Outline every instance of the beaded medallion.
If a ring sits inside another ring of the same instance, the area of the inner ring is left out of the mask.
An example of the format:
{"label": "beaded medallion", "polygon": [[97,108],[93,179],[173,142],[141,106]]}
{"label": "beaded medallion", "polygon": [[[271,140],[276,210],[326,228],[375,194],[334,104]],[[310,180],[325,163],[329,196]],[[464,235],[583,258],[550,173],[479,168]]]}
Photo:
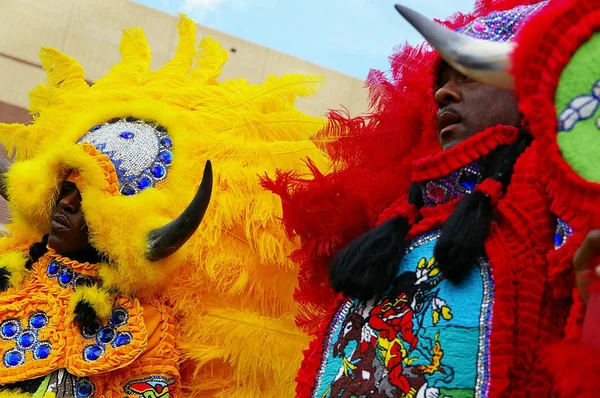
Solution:
{"label": "beaded medallion", "polygon": [[120,186],[121,195],[133,195],[145,189],[152,187],[166,178],[173,159],[172,150],[172,141],[165,128],[154,123],[144,121],[133,118],[111,120],[106,123],[92,127],[89,132],[80,139],[77,143],[88,143],[110,158],[116,170]]}
{"label": "beaded medallion", "polygon": [[385,298],[364,302],[349,300],[340,307],[333,320],[324,342],[323,354],[312,397],[365,396],[379,398],[407,396],[418,397],[467,396],[484,397],[488,395],[490,380],[490,364],[489,351],[494,293],[493,280],[488,262],[482,258],[458,286],[443,279],[433,255],[433,250],[440,232],[427,234],[412,242],[403,259],[397,276]]}

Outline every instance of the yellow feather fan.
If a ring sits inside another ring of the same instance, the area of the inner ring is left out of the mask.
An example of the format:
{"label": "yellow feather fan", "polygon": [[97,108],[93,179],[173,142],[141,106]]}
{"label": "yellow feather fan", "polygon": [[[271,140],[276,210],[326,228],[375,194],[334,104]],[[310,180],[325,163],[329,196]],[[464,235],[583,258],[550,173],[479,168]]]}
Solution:
{"label": "yellow feather fan", "polygon": [[[304,115],[294,107],[295,98],[312,96],[323,83],[320,77],[301,75],[271,76],[262,84],[249,84],[243,79],[220,82],[216,80],[228,55],[217,42],[204,38],[196,50],[194,22],[182,16],[178,25],[180,41],[174,58],[157,71],[149,70],[151,54],[141,29],[124,30],[121,46],[122,60],[105,76],[90,86],[85,82],[83,68],[73,59],[53,49],[43,49],[40,56],[48,77],[47,83],[37,87],[30,93],[30,109],[36,120],[30,125],[0,125],[0,141],[18,160],[8,173],[7,187],[13,219],[9,236],[0,240],[0,250],[22,250],[48,232],[54,199],[67,170],[79,171],[83,208],[94,247],[111,260],[99,270],[105,289],[134,295],[143,301],[162,295],[172,304],[177,323],[180,349],[186,361],[182,368],[184,396],[244,396],[279,397],[292,395],[294,377],[307,339],[292,321],[296,310],[292,296],[296,283],[296,267],[287,257],[295,246],[288,241],[279,223],[282,208],[277,198],[260,187],[257,176],[280,169],[304,171],[303,159],[309,156],[322,169],[329,165],[309,137],[322,127],[325,120]],[[83,137],[112,120],[129,118],[148,121],[165,128],[169,138],[168,174],[160,181],[135,180],[135,195],[124,191],[124,182],[130,177],[121,172],[129,160],[146,156],[145,151],[133,150],[122,155],[94,142],[78,143]],[[211,202],[200,228],[178,252],[154,263],[145,257],[148,233],[176,218],[189,205],[199,185],[205,161],[212,160],[215,175]],[[85,300],[104,300],[102,292],[86,292]]]}

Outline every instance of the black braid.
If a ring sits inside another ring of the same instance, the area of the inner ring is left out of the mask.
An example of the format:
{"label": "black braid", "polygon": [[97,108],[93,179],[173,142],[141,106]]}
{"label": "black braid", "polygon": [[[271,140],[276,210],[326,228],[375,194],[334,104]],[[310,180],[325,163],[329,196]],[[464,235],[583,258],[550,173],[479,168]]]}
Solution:
{"label": "black braid", "polygon": [[[382,296],[389,288],[390,283],[395,277],[406,249],[405,238],[410,228],[408,220],[404,217],[397,217],[369,231],[351,242],[335,256],[330,266],[330,278],[332,285],[336,291],[343,293],[347,296],[364,300]],[[418,207],[424,205],[419,184],[412,184],[408,202]]]}
{"label": "black braid", "polygon": [[[484,255],[484,244],[488,235],[493,212],[493,207],[490,197],[481,192],[475,191],[461,200],[457,207],[443,226],[440,237],[436,243],[434,254],[440,269],[445,278],[455,283],[460,282],[468,273],[476,263],[478,259]],[[514,144],[501,146],[492,152],[483,164],[485,175],[501,183],[504,193],[510,183],[515,162],[531,142],[531,137],[527,132],[521,131],[517,140]]]}

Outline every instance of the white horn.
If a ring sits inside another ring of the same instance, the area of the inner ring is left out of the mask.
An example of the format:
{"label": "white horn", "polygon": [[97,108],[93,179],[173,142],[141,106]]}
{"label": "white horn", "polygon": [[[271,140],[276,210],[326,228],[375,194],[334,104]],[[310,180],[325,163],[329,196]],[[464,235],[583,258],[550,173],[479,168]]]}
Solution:
{"label": "white horn", "polygon": [[515,43],[503,43],[491,42],[470,37],[451,30],[404,6],[396,5],[396,10],[417,30],[422,34],[425,38],[439,53],[446,62],[461,73],[477,81],[505,89],[514,90],[514,77],[510,74],[511,62],[511,55],[515,48]]}

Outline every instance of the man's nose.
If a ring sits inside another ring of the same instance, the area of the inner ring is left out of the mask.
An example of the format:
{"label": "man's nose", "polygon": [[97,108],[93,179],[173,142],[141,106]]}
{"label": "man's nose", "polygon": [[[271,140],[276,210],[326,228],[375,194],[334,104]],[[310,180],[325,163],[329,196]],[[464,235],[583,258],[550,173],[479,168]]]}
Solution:
{"label": "man's nose", "polygon": [[73,214],[78,212],[80,208],[80,203],[79,194],[77,191],[73,191],[64,196],[59,200],[58,207],[64,210],[69,213]]}
{"label": "man's nose", "polygon": [[441,107],[453,103],[459,103],[462,99],[462,94],[460,90],[456,84],[451,80],[448,81],[436,91],[434,96],[436,103]]}

